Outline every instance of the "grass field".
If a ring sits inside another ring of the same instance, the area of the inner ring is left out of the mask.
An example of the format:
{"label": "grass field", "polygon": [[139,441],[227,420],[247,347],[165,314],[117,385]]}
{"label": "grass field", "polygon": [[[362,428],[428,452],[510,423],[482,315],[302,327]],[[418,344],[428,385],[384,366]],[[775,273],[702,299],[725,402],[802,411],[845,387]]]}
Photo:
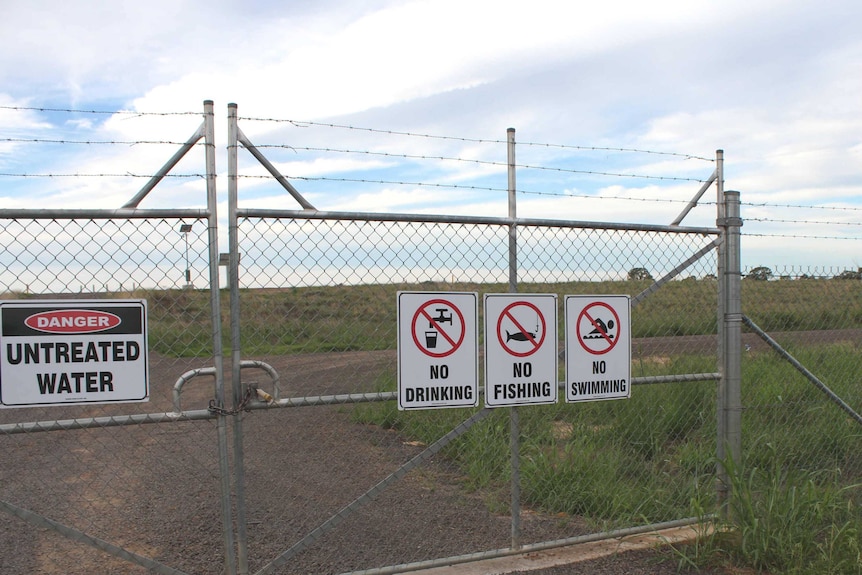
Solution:
{"label": "grass field", "polygon": [[[742,354],[743,461],[726,463],[732,478],[731,519],[715,533],[678,552],[680,563],[701,564],[730,561],[775,573],[860,573],[862,569],[862,428],[775,353],[762,351]],[[716,510],[716,383],[710,381],[636,386],[630,400],[519,408],[522,499],[526,507],[563,516],[582,518],[602,528],[708,514]],[[241,349],[244,357],[396,349],[396,294],[400,290],[506,293],[507,286],[425,283],[416,285],[364,285],[241,291]],[[770,333],[862,329],[862,281],[800,279],[772,281],[743,281],[743,313]],[[690,279],[670,282],[632,309],[632,338],[710,335],[716,333],[717,282]],[[148,300],[151,349],[167,357],[207,357],[212,351],[209,298],[205,291],[177,290],[117,295]],[[507,510],[510,471],[508,410],[499,410],[444,450],[444,455],[459,467],[467,486],[482,493],[491,510]],[[862,411],[862,340],[857,336],[827,343],[795,342],[788,350],[857,411]],[[355,405],[355,421],[398,430],[408,440],[430,444],[473,413],[467,409],[400,412],[392,402]],[[640,358],[634,376],[715,372],[716,354],[670,353],[654,358]],[[640,294],[650,283],[628,282],[519,285],[519,293],[557,293],[561,307],[564,294]],[[376,390],[395,390],[395,373],[382,373],[371,384]],[[221,320],[228,326],[227,293],[223,293]],[[229,329],[223,328],[224,344],[229,350]]]}
{"label": "grass field", "polygon": [[[240,297],[243,352],[248,355],[273,355],[392,349],[396,346],[396,295],[399,290],[443,291],[471,291],[479,293],[505,293],[508,289],[506,285],[424,283],[411,285],[372,285],[243,290]],[[862,328],[862,282],[850,280],[813,280],[753,281],[743,280],[743,312],[766,331],[796,331]],[[717,283],[713,280],[687,280],[669,282],[632,309],[632,338],[716,334]],[[205,356],[212,353],[209,297],[206,291],[166,290],[117,295],[145,298],[149,303],[151,345],[154,350],[169,356]],[[519,293],[556,293],[559,297],[561,338],[563,296],[583,294],[620,294],[637,295],[649,286],[649,282],[580,282],[561,284],[521,284]],[[225,326],[229,315],[227,292],[221,296]],[[223,330],[227,342],[229,333],[226,326]]]}

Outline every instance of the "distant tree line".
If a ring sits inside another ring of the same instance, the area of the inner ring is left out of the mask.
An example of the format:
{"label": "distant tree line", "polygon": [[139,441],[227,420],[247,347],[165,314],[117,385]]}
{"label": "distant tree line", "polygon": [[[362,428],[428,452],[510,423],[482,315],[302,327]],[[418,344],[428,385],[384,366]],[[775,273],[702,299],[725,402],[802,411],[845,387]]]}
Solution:
{"label": "distant tree line", "polygon": [[[774,278],[773,272],[769,267],[763,266],[759,266],[752,269],[745,275],[745,279],[757,281],[768,281]],[[857,268],[857,270],[847,270],[843,271],[839,274],[832,276],[832,279],[849,280],[862,280],[862,268]],[[817,276],[813,276],[806,274],[801,274],[798,279],[817,279]]]}
{"label": "distant tree line", "polygon": [[[744,279],[755,281],[768,281],[776,278],[772,269],[766,266],[758,266],[751,269],[748,273],[744,275]],[[630,268],[627,277],[628,281],[651,281],[654,279],[652,275],[646,268],[640,267]],[[837,275],[833,275],[831,279],[848,280],[862,280],[862,267],[855,270],[846,270]],[[801,274],[798,279],[817,279],[820,277],[807,274]],[[703,279],[715,279],[716,275],[710,274]],[[782,279],[790,279],[790,276],[781,276]]]}

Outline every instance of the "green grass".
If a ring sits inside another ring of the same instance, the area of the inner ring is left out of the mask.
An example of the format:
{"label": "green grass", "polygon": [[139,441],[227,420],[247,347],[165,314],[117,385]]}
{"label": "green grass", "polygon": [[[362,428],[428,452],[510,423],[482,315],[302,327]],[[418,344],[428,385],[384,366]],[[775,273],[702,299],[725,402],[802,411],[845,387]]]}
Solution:
{"label": "green grass", "polygon": [[789,464],[781,452],[768,445],[758,445],[760,449],[770,453],[766,467],[760,467],[748,462],[742,467],[727,461],[732,494],[727,518],[715,521],[713,531],[702,533],[695,543],[676,548],[675,553],[680,565],[699,568],[709,566],[745,566],[774,575],[805,575],[813,573],[831,575],[862,575],[862,508],[860,504],[862,484],[856,483],[847,484],[840,476],[840,470],[803,471]]}
{"label": "green grass", "polygon": [[[240,290],[241,344],[244,355],[275,355],[394,349],[397,341],[396,293],[401,290],[444,291],[474,291],[480,293],[507,293],[508,286],[501,284],[448,284],[427,282],[419,284],[384,284],[251,290]],[[772,331],[853,328],[862,328],[862,286],[859,282],[835,280],[798,280],[766,282],[743,281],[743,311],[764,329]],[[118,297],[142,298],[148,301],[151,349],[165,355],[178,357],[205,356],[212,354],[210,294],[203,290],[151,290],[114,295]],[[632,309],[632,328],[633,338],[715,334],[717,287],[715,280],[688,280],[669,282]],[[563,296],[583,294],[626,294],[635,296],[650,286],[649,282],[619,281],[519,285],[520,293],[557,293],[559,298],[559,336],[563,338]],[[223,346],[229,342],[229,296],[224,290],[221,295]],[[480,325],[483,320],[480,303]]]}
{"label": "green grass", "polygon": [[[743,466],[729,465],[733,492],[731,522],[720,524],[720,531],[678,551],[679,562],[700,567],[722,562],[768,570],[769,574],[858,573],[862,514],[859,485],[862,480],[862,428],[777,355],[768,352],[743,355]],[[716,513],[716,388],[713,382],[636,385],[629,400],[518,408],[520,423],[520,459],[522,502],[526,507],[556,515],[577,516],[603,529]],[[443,451],[463,472],[465,485],[484,493],[491,510],[506,511],[510,477],[509,410],[499,410]],[[383,425],[428,445],[472,413],[464,409],[399,412],[393,403],[355,406],[356,421]],[[798,347],[792,351],[799,360],[817,366],[827,377],[833,390],[862,406],[858,385],[860,350],[857,345],[839,344]],[[695,373],[708,370],[715,360],[710,356],[685,355],[660,364],[643,364],[640,375],[655,375],[661,372]],[[394,380],[379,382],[380,389],[394,390]]]}
{"label": "green grass", "polygon": [[[743,352],[743,465],[730,466],[733,492],[730,521],[680,554],[681,562],[702,565],[722,560],[779,573],[859,573],[862,519],[858,484],[862,481],[862,428],[773,352]],[[713,381],[635,386],[628,400],[519,408],[522,501],[525,506],[550,513],[577,516],[602,527],[629,526],[716,511],[716,386]],[[507,292],[505,285],[423,283],[412,285],[375,285],[241,290],[242,356],[306,354],[356,350],[395,350],[397,336],[396,294],[399,290]],[[856,280],[743,281],[743,312],[769,332],[862,328],[862,284]],[[510,410],[499,409],[445,449],[442,454],[461,469],[466,486],[484,494],[491,510],[506,511],[510,476]],[[716,282],[709,280],[671,281],[631,310],[633,338],[716,334]],[[123,294],[148,300],[151,350],[173,357],[207,357],[212,351],[209,293],[203,291],[176,290]],[[788,345],[788,350],[857,411],[862,411],[862,342],[852,336],[842,343]],[[470,416],[475,410],[457,409],[401,412],[390,402],[354,406],[355,421],[398,430],[405,438],[429,444]],[[561,342],[563,335],[563,295],[573,294],[636,294],[649,287],[649,282],[583,282],[579,283],[519,285],[520,293],[558,293]],[[672,354],[633,364],[633,376],[715,372],[716,355]],[[228,296],[223,292],[221,313],[223,344],[229,349]],[[356,382],[394,391],[396,374],[385,372],[375,382]]]}

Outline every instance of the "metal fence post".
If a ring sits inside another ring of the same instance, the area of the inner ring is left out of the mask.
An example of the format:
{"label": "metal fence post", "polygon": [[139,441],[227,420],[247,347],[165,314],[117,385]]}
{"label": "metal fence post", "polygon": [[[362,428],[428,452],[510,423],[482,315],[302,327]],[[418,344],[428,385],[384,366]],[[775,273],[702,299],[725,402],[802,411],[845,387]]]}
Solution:
{"label": "metal fence post", "polygon": [[[231,362],[232,371],[233,411],[238,412],[243,401],[243,394],[241,378],[240,321],[238,267],[239,262],[237,210],[238,204],[237,175],[238,130],[237,119],[237,104],[230,103],[228,107],[228,208],[229,243],[228,278],[230,296]],[[247,533],[245,499],[244,456],[242,428],[242,413],[237,413],[233,420],[234,448],[234,466],[237,543],[237,574],[242,575],[248,574]]]}
{"label": "metal fence post", "polygon": [[517,216],[516,201],[515,135],[515,128],[507,128],[507,152],[508,174],[508,216],[511,221],[509,228],[509,290],[511,294],[517,292],[517,227],[515,221]]}
{"label": "metal fence post", "polygon": [[[204,102],[205,114],[205,125],[204,129],[208,215],[209,278],[215,384],[215,401],[218,406],[224,406],[224,379],[219,270],[218,226],[214,122],[214,102],[209,100]],[[229,574],[235,573],[234,533],[232,523],[230,475],[226,419],[225,415],[217,415],[218,450],[221,488],[221,506],[225,559],[225,572]]]}
{"label": "metal fence post", "polygon": [[[520,501],[520,434],[519,415],[517,407],[510,407],[511,485],[511,549],[517,549],[521,548]],[[516,204],[515,128],[507,128],[508,194],[508,215],[511,222],[509,226],[509,293],[517,293],[517,228],[515,220],[517,215]]]}
{"label": "metal fence post", "polygon": [[741,225],[739,192],[729,191],[724,193],[724,217],[717,222],[724,236],[722,293],[721,344],[721,379],[719,385],[719,433],[718,437],[719,473],[719,499],[722,515],[726,518],[729,512],[730,483],[725,463],[731,463],[735,469],[739,469],[741,450],[741,355],[742,343],[741,334],[742,322],[741,299],[740,229]]}
{"label": "metal fence post", "polygon": [[742,319],[741,296],[741,255],[740,230],[742,223],[740,212],[740,193],[736,191],[725,191],[727,214],[728,241],[726,274],[728,287],[725,327],[725,350],[724,359],[726,367],[724,376],[727,381],[727,440],[730,451],[729,455],[735,463],[740,463],[741,449],[741,360],[742,342],[741,335]]}

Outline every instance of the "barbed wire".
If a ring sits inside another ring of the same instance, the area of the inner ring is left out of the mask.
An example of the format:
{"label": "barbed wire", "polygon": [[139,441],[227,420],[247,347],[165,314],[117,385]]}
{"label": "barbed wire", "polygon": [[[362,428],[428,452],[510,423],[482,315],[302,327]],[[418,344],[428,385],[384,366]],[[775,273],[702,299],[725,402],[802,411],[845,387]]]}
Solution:
{"label": "barbed wire", "polygon": [[[509,163],[492,160],[480,160],[450,156],[432,156],[421,154],[406,154],[387,152],[380,152],[368,150],[355,150],[332,148],[322,148],[269,144],[254,147],[259,148],[278,148],[316,152],[328,152],[344,154],[360,154],[410,160],[435,160],[453,162],[461,162],[491,166],[508,167]],[[609,172],[602,172],[594,170],[578,170],[570,168],[563,168],[548,166],[537,166],[529,164],[515,164],[514,167],[531,170],[541,170],[574,174],[655,180],[694,182],[702,183],[706,181],[695,178],[686,178],[671,176],[652,176],[644,174],[636,174]]]}
{"label": "barbed wire", "polygon": [[[109,140],[81,140],[59,139],[27,138],[0,138],[0,142],[21,143],[55,144],[90,145],[123,145],[132,146],[141,144],[148,145],[185,145],[186,142],[162,140],[141,140],[131,141]],[[195,145],[204,146],[205,142],[196,142]]]}
{"label": "barbed wire", "polygon": [[[610,200],[633,201],[663,203],[678,203],[687,204],[690,200],[681,200],[665,198],[637,198],[622,196],[601,196],[585,194],[578,194],[562,192],[530,191],[526,190],[516,190],[518,193],[532,195],[552,196],[564,198],[574,198],[591,199]],[[716,201],[700,201],[697,205],[715,205]]]}
{"label": "barbed wire", "polygon": [[[456,141],[472,143],[507,144],[507,140],[460,137],[439,135],[363,127],[341,124],[271,118],[247,117],[239,117],[238,120],[280,123],[288,123],[297,127],[307,127],[312,126],[369,132],[382,134]],[[711,162],[716,160],[691,154],[634,148],[589,146],[528,142],[515,142],[519,146],[549,147],[582,151],[594,151],[628,153],[637,153],[667,156]]]}
{"label": "barbed wire", "polygon": [[845,222],[822,220],[796,220],[772,218],[745,218],[745,222],[766,222],[781,223],[804,224],[829,225],[862,226],[862,222]]}
{"label": "barbed wire", "polygon": [[[503,139],[474,138],[382,129],[345,124],[273,118],[241,117],[242,121],[284,123],[303,128],[311,126],[371,133],[463,142],[502,145],[509,143]],[[432,160],[444,162],[461,162],[484,166],[505,167],[509,163],[453,156],[398,153],[367,150],[269,144],[256,146],[260,148],[277,148],[324,153],[355,154],[411,160]],[[408,186],[501,192],[508,192],[507,188],[490,186],[358,178],[308,177],[293,176],[296,180]],[[666,176],[528,164],[515,164],[520,169],[606,177],[702,183],[706,180],[690,177]],[[59,138],[7,138],[0,138],[0,142],[66,145],[114,145],[118,146],[155,145],[184,146],[185,142],[166,140],[139,140],[135,141]],[[716,159],[690,154],[635,148],[574,145],[534,142],[517,142],[517,146],[526,146],[597,152],[636,153],[712,162]],[[128,110],[103,110],[48,107],[0,105],[2,110],[84,114],[143,116],[200,116],[203,112],[144,112]],[[670,203],[687,203],[687,201],[667,198],[636,198],[621,196],[604,196],[563,192],[517,189],[518,194],[571,198]],[[0,172],[0,177],[29,178],[115,178],[120,177],[151,178],[155,175],[127,173],[50,173]],[[744,207],[781,208],[804,210],[827,210],[839,212],[851,212],[862,211],[862,207],[810,205],[764,202],[743,202]],[[809,225],[862,226],[862,222],[844,222],[804,219],[759,218],[746,218],[747,222]],[[828,240],[831,236],[772,234],[745,234],[750,236],[767,235],[774,237],[801,237]],[[166,178],[207,178],[203,173],[179,174],[167,173]],[[858,238],[836,237],[835,239],[854,239]],[[698,204],[716,204],[712,201]],[[200,141],[195,145],[206,145]]]}
{"label": "barbed wire", "polygon": [[[453,161],[501,167],[509,167],[508,162],[472,159],[467,158],[397,153],[365,150],[359,150],[311,147],[303,147],[287,145],[271,145],[255,145],[259,149],[272,148],[298,150],[316,152],[336,153],[366,155],[414,160]],[[702,183],[706,180],[684,177],[660,176],[615,172],[606,172],[591,170],[585,170],[524,164],[514,164],[515,168],[529,169],[588,175],[596,175],[612,177],[673,181],[688,181]]]}
{"label": "barbed wire", "polygon": [[104,115],[121,115],[144,116],[166,116],[203,115],[203,112],[148,112],[125,110],[102,110],[63,108],[35,107],[0,105],[0,109],[16,111],[30,111],[60,113],[74,113]]}
{"label": "barbed wire", "polygon": [[[400,186],[409,186],[439,188],[458,190],[485,191],[507,193],[509,188],[456,184],[449,184],[414,181],[383,180],[301,176],[286,176],[289,180],[320,181],[329,181],[347,183],[357,183]],[[688,203],[688,200],[681,200],[661,198],[635,198],[623,196],[600,196],[585,194],[578,194],[563,192],[531,191],[533,190],[516,189],[515,192],[519,194],[530,195],[553,196],[565,198],[578,198],[598,200],[610,200],[667,203]],[[255,175],[246,174],[237,176],[238,178],[259,179],[271,179],[269,175]],[[715,202],[698,202],[703,205],[715,204]]]}
{"label": "barbed wire", "polygon": [[838,240],[855,240],[857,241],[862,240],[862,236],[857,237],[845,236],[831,236],[817,235],[795,234],[765,233],[752,233],[743,231],[741,235],[748,237],[773,237],[797,239],[815,239]]}
{"label": "barbed wire", "polygon": [[672,152],[658,151],[646,149],[614,147],[582,146],[560,144],[529,142],[519,142],[516,144],[527,146],[556,148],[567,149],[573,149],[583,151],[595,151],[648,154],[666,156],[677,157],[686,160],[696,160],[708,162],[715,162],[715,159],[691,154]]}
{"label": "barbed wire", "polygon": [[812,205],[790,204],[763,202],[754,203],[750,202],[741,202],[741,205],[756,207],[767,207],[774,208],[778,207],[782,208],[803,209],[829,210],[844,211],[862,211],[862,207],[852,206],[832,206]]}
{"label": "barbed wire", "polygon": [[[328,181],[346,183],[356,183],[386,185],[410,186],[440,188],[502,192],[506,192],[507,188],[501,188],[456,184],[447,184],[427,182],[411,181],[380,180],[353,178],[316,177],[310,176],[284,176],[290,180],[313,181]],[[261,175],[239,174],[237,178],[256,179],[273,179],[268,175]]]}
{"label": "barbed wire", "polygon": [[[37,178],[104,178],[128,177],[139,178],[153,178],[156,174],[135,174],[130,172],[122,173],[54,173],[44,174],[22,173],[12,173],[0,172],[0,177]],[[170,173],[162,175],[163,177],[172,178],[206,178],[206,174],[201,173],[185,174],[177,174]]]}

